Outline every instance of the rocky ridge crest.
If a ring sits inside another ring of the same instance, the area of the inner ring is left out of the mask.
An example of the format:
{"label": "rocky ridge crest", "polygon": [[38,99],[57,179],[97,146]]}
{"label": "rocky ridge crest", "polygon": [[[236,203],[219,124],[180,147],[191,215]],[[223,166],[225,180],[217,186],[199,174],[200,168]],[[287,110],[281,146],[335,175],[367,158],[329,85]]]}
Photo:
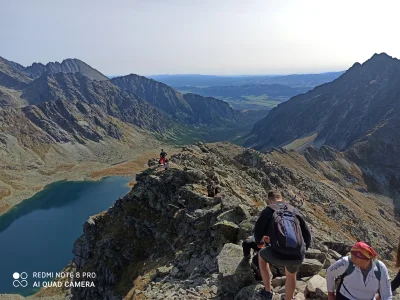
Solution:
{"label": "rocky ridge crest", "polygon": [[[340,156],[326,149],[324,153],[310,153],[308,159],[295,152],[277,149],[266,154],[225,143],[211,144],[199,144],[184,148],[170,158],[170,170],[164,171],[158,168],[156,161],[149,160],[150,168],[136,176],[137,183],[130,193],[116,201],[113,207],[106,212],[92,217],[84,224],[84,234],[74,243],[74,262],[78,270],[96,272],[97,276],[96,288],[72,289],[71,294],[72,299],[179,299],[257,299],[255,291],[259,285],[254,279],[248,260],[243,259],[240,242],[249,235],[260,212],[265,206],[266,193],[269,189],[276,188],[281,190],[285,199],[298,207],[313,230],[314,240],[306,260],[299,273],[297,299],[327,299],[324,277],[324,271],[332,262],[348,252],[351,245],[357,240],[365,240],[375,247],[383,260],[390,261],[398,238],[393,231],[400,224],[394,220],[393,206],[376,195],[357,192],[362,180],[352,183],[346,174],[339,177],[341,169],[351,170],[352,166],[340,162],[336,164],[337,181],[328,179],[322,170],[334,162],[340,160]],[[283,270],[273,267],[275,299],[279,299],[284,292]],[[207,197],[206,187],[208,180],[214,180],[221,186],[222,192],[215,197]],[[296,169],[291,166],[294,160],[300,166]],[[304,206],[299,206],[300,198],[305,200]],[[311,159],[315,166],[310,165]]]}

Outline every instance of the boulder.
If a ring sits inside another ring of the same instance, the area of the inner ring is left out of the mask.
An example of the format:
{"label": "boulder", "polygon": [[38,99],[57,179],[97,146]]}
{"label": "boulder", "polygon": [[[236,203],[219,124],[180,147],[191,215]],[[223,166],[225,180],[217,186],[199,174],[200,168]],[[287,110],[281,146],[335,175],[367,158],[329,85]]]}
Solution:
{"label": "boulder", "polygon": [[224,212],[220,215],[217,218],[218,221],[228,221],[232,222],[236,224],[240,224],[241,222],[250,218],[250,215],[245,206],[241,205],[239,205],[229,210]]}
{"label": "boulder", "polygon": [[216,237],[222,241],[230,242],[235,243],[237,242],[237,236],[239,231],[239,227],[235,224],[231,222],[227,221],[222,221],[215,224],[214,224],[212,228],[214,229],[216,233]]}
{"label": "boulder", "polygon": [[333,259],[338,260],[342,257],[342,255],[335,251],[336,250],[330,249],[329,248],[328,253]]}
{"label": "boulder", "polygon": [[298,278],[313,276],[319,273],[319,272],[322,268],[323,265],[317,260],[315,259],[306,259],[308,258],[304,259],[303,263],[300,267],[297,276],[298,274]]}
{"label": "boulder", "polygon": [[276,288],[277,287],[284,286],[286,282],[286,276],[282,276],[284,277],[277,277],[273,279],[272,279],[271,283],[272,287]]}
{"label": "boulder", "polygon": [[324,263],[323,265],[323,269],[327,269],[333,264],[337,261],[336,260],[331,258],[327,258]]}
{"label": "boulder", "polygon": [[296,281],[296,289],[298,293],[300,293],[304,294],[305,290],[306,292],[307,283],[303,281],[298,281],[300,280]]}
{"label": "boulder", "polygon": [[187,169],[186,174],[189,182],[198,182],[202,180],[206,180],[207,178],[206,174],[202,171],[197,169]]}
{"label": "boulder", "polygon": [[149,159],[147,164],[149,167],[158,166],[159,162],[159,160],[155,158],[151,158],[153,159]]}
{"label": "boulder", "polygon": [[333,250],[338,253],[339,253],[340,256],[348,255],[346,254],[349,253],[352,247],[353,246],[342,242],[325,242],[322,244],[326,245],[329,249]]}
{"label": "boulder", "polygon": [[178,192],[179,196],[188,208],[193,210],[198,209],[202,209],[206,207],[214,205],[218,203],[218,199],[207,197],[206,196],[197,194],[193,189],[193,187],[189,185],[187,185],[180,188]]}
{"label": "boulder", "polygon": [[239,225],[238,240],[245,240],[247,237],[252,235],[253,233],[254,225],[255,224],[248,220],[243,220]]}
{"label": "boulder", "polygon": [[285,286],[278,286],[280,287],[275,287],[277,288],[273,289],[274,293],[279,294],[285,294],[285,288],[286,290]]}
{"label": "boulder", "polygon": [[324,262],[326,258],[326,254],[321,252],[322,251],[315,249],[311,249],[311,248],[307,250],[306,254],[306,258],[311,259],[315,259],[322,263],[324,263]]}
{"label": "boulder", "polygon": [[314,298],[321,299],[328,299],[328,293],[326,283],[326,279],[319,275],[315,275],[307,282],[306,295],[311,298],[316,299]]}
{"label": "boulder", "polygon": [[220,197],[223,211],[231,210],[232,209],[242,204],[242,203],[239,199],[234,196],[227,196],[225,197]]}
{"label": "boulder", "polygon": [[221,205],[216,205],[210,209],[206,210],[207,209],[198,209],[194,212],[194,216],[198,219],[194,222],[194,229],[202,231],[209,230],[215,222],[218,215],[220,213]]}
{"label": "boulder", "polygon": [[258,284],[257,285],[253,285],[247,286],[241,289],[239,293],[235,296],[234,300],[258,300],[262,298],[258,296],[259,291],[265,286]]}
{"label": "boulder", "polygon": [[173,266],[165,266],[157,268],[157,276],[163,277],[169,274],[170,272],[173,268]]}
{"label": "boulder", "polygon": [[297,295],[296,293],[293,299],[294,300],[306,300],[306,298],[304,294],[302,293],[298,293]]}
{"label": "boulder", "polygon": [[249,264],[248,260],[243,259],[242,247],[234,244],[229,243],[225,244],[217,258],[217,262],[218,266],[220,290],[225,293],[234,294],[238,293],[242,288],[247,286],[254,282],[254,276]]}

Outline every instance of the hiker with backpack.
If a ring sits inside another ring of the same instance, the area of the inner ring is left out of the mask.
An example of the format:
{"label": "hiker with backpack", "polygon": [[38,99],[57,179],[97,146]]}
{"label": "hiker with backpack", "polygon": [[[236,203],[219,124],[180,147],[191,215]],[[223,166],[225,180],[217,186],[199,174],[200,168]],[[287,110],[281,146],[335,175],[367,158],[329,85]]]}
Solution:
{"label": "hiker with backpack", "polygon": [[[343,257],[328,268],[326,275],[328,295],[328,300],[368,300],[375,299],[375,296],[378,291],[382,300],[392,300],[392,293],[390,285],[390,281],[387,269],[384,263],[376,259],[377,254],[373,248],[364,242],[358,242],[351,248],[350,255]],[[335,278],[340,277],[340,282],[335,295]]]}
{"label": "hiker with backpack", "polygon": [[286,299],[292,299],[296,288],[296,274],[305,257],[305,253],[311,242],[311,234],[300,212],[294,207],[284,201],[280,191],[270,191],[268,194],[268,205],[261,213],[255,225],[254,232],[255,241],[261,249],[259,252],[259,266],[264,286],[260,293],[263,299],[272,299],[270,269],[269,264],[285,267],[286,279]]}
{"label": "hiker with backpack", "polygon": [[[394,292],[400,285],[400,271],[399,271],[394,279],[392,280],[391,285],[392,292]],[[396,264],[396,268],[400,268],[400,242],[399,240],[398,249],[397,247]]]}
{"label": "hiker with backpack", "polygon": [[159,164],[164,165],[165,163],[166,158],[167,154],[162,148],[161,150]]}

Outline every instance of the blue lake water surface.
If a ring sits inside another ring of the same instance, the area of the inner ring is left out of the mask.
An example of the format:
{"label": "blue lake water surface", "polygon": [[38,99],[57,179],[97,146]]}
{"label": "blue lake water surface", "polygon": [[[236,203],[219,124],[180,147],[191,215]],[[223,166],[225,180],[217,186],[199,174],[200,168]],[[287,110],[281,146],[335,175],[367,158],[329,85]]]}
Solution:
{"label": "blue lake water surface", "polygon": [[[121,196],[127,193],[131,189],[126,185],[133,179],[130,177],[108,177],[98,181],[72,182],[57,182],[48,186],[42,191],[18,205],[8,212],[0,217],[0,294],[5,293],[19,294],[25,296],[35,293],[39,288],[33,288],[33,281],[32,276],[33,272],[60,272],[73,258],[72,250],[74,241],[83,233],[82,225],[90,216],[108,209]],[[19,284],[14,281],[13,275],[16,272],[20,273],[24,272],[28,275],[26,287],[14,287]],[[45,279],[46,282],[53,279]]]}

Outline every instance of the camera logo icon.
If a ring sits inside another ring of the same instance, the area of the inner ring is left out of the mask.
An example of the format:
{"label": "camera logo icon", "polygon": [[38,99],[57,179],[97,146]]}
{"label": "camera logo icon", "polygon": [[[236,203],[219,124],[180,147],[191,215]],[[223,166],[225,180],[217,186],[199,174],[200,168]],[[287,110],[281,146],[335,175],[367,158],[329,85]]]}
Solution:
{"label": "camera logo icon", "polygon": [[28,274],[25,272],[20,273],[16,272],[13,275],[14,280],[13,282],[13,286],[16,287],[26,287],[28,284],[27,280]]}

